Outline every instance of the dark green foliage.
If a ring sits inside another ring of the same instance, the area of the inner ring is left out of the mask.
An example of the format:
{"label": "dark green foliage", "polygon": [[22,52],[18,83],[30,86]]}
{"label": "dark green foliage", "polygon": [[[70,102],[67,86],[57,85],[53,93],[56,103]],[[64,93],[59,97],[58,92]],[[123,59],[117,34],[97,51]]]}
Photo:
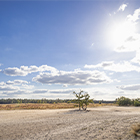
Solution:
{"label": "dark green foliage", "polygon": [[18,104],[23,103],[48,103],[53,104],[54,102],[57,103],[65,103],[70,102],[68,103],[72,102],[70,103],[75,103],[75,101],[70,99],[63,99],[65,100],[57,99],[53,99],[55,100],[49,99],[12,99],[8,98],[10,99],[0,99],[0,104],[11,104],[20,103]]}
{"label": "dark green foliage", "polygon": [[75,103],[78,103],[79,107],[79,110],[81,110],[81,106],[83,110],[86,110],[87,109],[87,105],[91,102],[93,102],[93,99],[92,101],[88,99],[90,98],[90,97],[88,93],[84,93],[84,91],[79,91],[81,92],[77,93],[75,91],[72,93],[74,93],[77,99],[76,98]]}
{"label": "dark green foliage", "polygon": [[103,102],[99,101],[99,105],[100,104]]}
{"label": "dark green foliage", "polygon": [[79,111],[81,108],[82,104],[82,100],[80,100],[84,97],[82,93],[84,92],[82,91],[81,91],[78,93],[77,94],[74,90],[73,94],[74,93],[77,99],[74,101],[79,104]]}
{"label": "dark green foliage", "polygon": [[118,98],[117,100],[117,104],[120,106],[127,106],[132,104],[132,103],[131,99],[127,98],[122,96],[123,97]]}
{"label": "dark green foliage", "polygon": [[115,99],[114,101],[109,101],[101,100],[103,101],[100,100],[94,100],[92,101],[96,104],[97,103],[98,105],[99,101],[101,101],[101,103],[116,103]]}
{"label": "dark green foliage", "polygon": [[134,106],[140,106],[140,98],[136,99],[134,101]]}
{"label": "dark green foliage", "polygon": [[71,103],[71,101],[67,101],[67,103]]}
{"label": "dark green foliage", "polygon": [[90,98],[89,94],[86,93],[84,96],[84,99],[82,101],[82,109],[85,110],[87,109],[87,105],[89,105],[89,98]]}

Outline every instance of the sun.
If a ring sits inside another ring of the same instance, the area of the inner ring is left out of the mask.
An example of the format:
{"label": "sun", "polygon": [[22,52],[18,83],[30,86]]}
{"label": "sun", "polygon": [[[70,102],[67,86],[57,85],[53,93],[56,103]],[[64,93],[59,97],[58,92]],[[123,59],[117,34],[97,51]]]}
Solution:
{"label": "sun", "polygon": [[135,24],[129,21],[126,21],[122,22],[118,22],[113,25],[110,29],[109,38],[110,42],[112,43],[115,48],[121,46],[125,43],[126,43],[128,39],[132,37],[135,33]]}
{"label": "sun", "polygon": [[118,24],[114,30],[113,37],[114,41],[120,43],[121,43],[134,34],[135,30],[135,26],[130,22],[126,22]]}

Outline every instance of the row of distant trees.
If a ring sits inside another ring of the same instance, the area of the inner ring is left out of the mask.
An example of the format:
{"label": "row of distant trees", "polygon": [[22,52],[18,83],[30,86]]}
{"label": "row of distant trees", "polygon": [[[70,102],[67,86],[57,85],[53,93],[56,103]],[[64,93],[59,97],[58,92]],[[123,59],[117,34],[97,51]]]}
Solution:
{"label": "row of distant trees", "polygon": [[116,99],[116,103],[120,106],[140,106],[140,98],[134,99],[130,99],[123,96],[121,97]]}
{"label": "row of distant trees", "polygon": [[97,100],[89,99],[90,97],[88,93],[83,93],[85,92],[81,91],[78,93],[74,92],[74,93],[76,97],[76,99],[58,99],[60,98],[56,99],[52,100],[52,99],[24,99],[0,99],[0,104],[7,104],[24,103],[48,103],[52,104],[57,103],[77,103],[79,107],[79,109],[87,110],[86,109],[88,104],[91,103],[100,103],[98,104],[105,103],[114,103],[119,105],[120,106],[140,106],[140,98],[134,99],[127,98],[123,96],[119,98],[118,97],[115,101],[111,101]]}
{"label": "row of distant trees", "polygon": [[74,103],[75,101],[76,100],[67,99],[61,100],[63,99],[53,99],[55,100],[49,99],[12,99],[8,98],[10,99],[0,99],[0,104],[8,104],[23,103],[51,103],[49,104],[58,103]]}
{"label": "row of distant trees", "polygon": [[[9,99],[0,99],[0,104],[8,104],[23,103],[51,103],[49,104],[58,103],[77,103],[77,99],[45,99],[47,98],[43,99],[13,99],[7,98]],[[96,100],[90,99],[89,98],[90,102],[94,103],[92,102],[97,103],[101,103],[99,104],[104,103],[113,103],[116,101],[110,101],[100,100]]]}

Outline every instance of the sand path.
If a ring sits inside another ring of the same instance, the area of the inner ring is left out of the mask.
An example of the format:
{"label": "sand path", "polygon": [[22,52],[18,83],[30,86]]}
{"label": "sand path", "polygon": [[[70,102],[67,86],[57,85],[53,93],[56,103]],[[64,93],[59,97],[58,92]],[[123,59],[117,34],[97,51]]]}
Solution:
{"label": "sand path", "polygon": [[87,112],[81,111],[74,109],[69,109],[47,110],[22,110],[0,111],[0,140],[63,140],[67,139],[74,140],[103,140],[101,139],[110,140],[122,140],[140,139],[140,138],[136,138],[130,133],[130,129],[132,124],[140,122],[140,107],[118,107],[112,106],[110,107],[103,107],[89,108]]}

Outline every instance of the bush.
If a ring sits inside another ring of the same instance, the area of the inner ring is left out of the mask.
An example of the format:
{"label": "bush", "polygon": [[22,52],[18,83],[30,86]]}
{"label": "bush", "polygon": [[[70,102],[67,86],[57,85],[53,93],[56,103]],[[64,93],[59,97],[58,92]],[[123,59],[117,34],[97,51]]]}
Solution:
{"label": "bush", "polygon": [[120,106],[127,106],[132,104],[131,99],[127,98],[122,96],[123,97],[118,98],[117,100],[117,104]]}
{"label": "bush", "polygon": [[135,99],[134,102],[134,106],[140,106],[140,99]]}
{"label": "bush", "polygon": [[100,104],[103,102],[99,101],[99,105]]}

